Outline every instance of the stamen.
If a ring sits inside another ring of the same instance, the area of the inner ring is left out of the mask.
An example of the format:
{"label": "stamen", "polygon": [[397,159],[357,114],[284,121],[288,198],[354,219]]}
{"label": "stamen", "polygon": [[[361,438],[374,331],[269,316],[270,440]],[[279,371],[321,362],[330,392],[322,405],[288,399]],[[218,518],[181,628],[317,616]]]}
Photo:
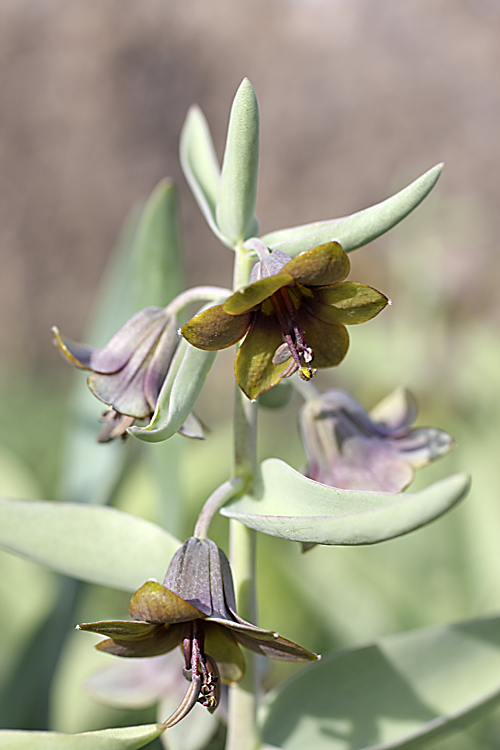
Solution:
{"label": "stamen", "polygon": [[280,375],[280,377],[288,377],[298,370],[301,378],[305,380],[310,380],[316,372],[310,365],[314,357],[312,349],[307,344],[296,311],[287,289],[283,287],[269,298],[279,321],[285,343],[278,348],[273,358],[273,364],[280,364],[283,357],[288,352],[293,361]]}

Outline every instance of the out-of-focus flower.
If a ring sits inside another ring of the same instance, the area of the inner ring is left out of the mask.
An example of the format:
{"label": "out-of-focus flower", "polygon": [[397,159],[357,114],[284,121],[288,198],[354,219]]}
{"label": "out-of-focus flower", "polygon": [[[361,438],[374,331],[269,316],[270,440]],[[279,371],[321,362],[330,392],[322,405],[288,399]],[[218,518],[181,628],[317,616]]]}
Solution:
{"label": "out-of-focus flower", "polygon": [[303,405],[300,416],[301,433],[309,462],[306,474],[310,478],[321,483],[344,489],[373,491],[400,492],[412,481],[415,471],[448,452],[454,445],[453,437],[443,431],[432,427],[410,428],[417,415],[416,401],[408,390],[398,389],[374,408],[370,414],[349,394],[340,390],[330,390]]}
{"label": "out-of-focus flower", "polygon": [[[117,660],[92,674],[85,682],[85,689],[93,698],[106,705],[123,709],[140,709],[157,703],[157,719],[160,724],[167,716],[171,715],[182,701],[186,688],[186,681],[179,666],[177,653],[171,652],[166,654],[146,659],[133,659]],[[185,719],[159,738],[168,750],[203,750],[217,731],[220,723],[226,721],[227,688],[223,687],[221,693],[221,704],[216,714],[205,711],[198,703]]]}
{"label": "out-of-focus flower", "polygon": [[148,581],[132,596],[129,611],[134,621],[107,621],[83,624],[78,629],[99,633],[109,637],[96,646],[99,650],[125,657],[144,657],[161,655],[181,644],[185,663],[184,674],[191,684],[179,708],[164,722],[168,727],[178,723],[198,701],[212,712],[218,706],[221,683],[239,682],[244,672],[245,662],[240,646],[271,658],[292,661],[306,661],[318,659],[316,655],[271,631],[260,629],[237,616],[231,571],[226,556],[212,541],[190,537],[172,559],[163,584],[153,580]]}
{"label": "out-of-focus flower", "polygon": [[181,333],[193,346],[208,350],[216,350],[228,347],[245,337],[235,359],[235,373],[238,384],[249,398],[253,399],[297,371],[304,380],[311,380],[316,369],[338,365],[348,351],[349,339],[345,325],[364,322],[372,318],[386,306],[388,299],[372,288],[353,282],[343,282],[350,270],[350,261],[338,242],[329,242],[311,249],[292,259],[284,252],[276,249],[252,268],[251,283],[233,294],[223,304],[212,307],[196,316],[183,327]]}
{"label": "out-of-focus flower", "polygon": [[101,420],[105,423],[98,438],[99,442],[105,442],[125,434],[127,429],[138,419],[149,419],[154,412],[158,396],[179,342],[177,319],[163,308],[148,307],[134,315],[102,349],[74,342],[61,336],[57,327],[53,328],[56,343],[66,358],[76,367],[91,371],[87,381],[90,389],[95,396],[110,407]]}

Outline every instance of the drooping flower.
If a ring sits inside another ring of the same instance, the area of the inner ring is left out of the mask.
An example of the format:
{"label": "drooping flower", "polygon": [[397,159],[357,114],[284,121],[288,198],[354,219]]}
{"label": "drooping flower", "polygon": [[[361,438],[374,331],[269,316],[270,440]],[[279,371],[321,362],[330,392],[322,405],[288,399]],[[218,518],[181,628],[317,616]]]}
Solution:
{"label": "drooping flower", "polygon": [[179,342],[177,319],[163,308],[148,307],[135,314],[102,349],[74,342],[61,336],[57,327],[53,328],[56,343],[65,357],[76,367],[91,371],[87,381],[90,389],[95,396],[110,407],[100,420],[105,423],[98,438],[99,442],[105,442],[125,434],[127,429],[138,419],[149,419],[154,412],[158,396]]}
{"label": "drooping flower", "polygon": [[198,701],[212,712],[217,707],[221,683],[232,683],[240,680],[246,666],[240,646],[271,658],[292,661],[306,661],[318,659],[316,655],[271,631],[264,630],[245,621],[237,615],[231,571],[226,556],[212,541],[190,537],[173,557],[163,583],[153,580],[148,581],[132,596],[129,611],[134,621],[104,621],[79,625],[79,629],[98,633],[109,637],[96,646],[99,650],[125,657],[148,657],[166,653],[181,645],[184,658],[184,674],[190,683],[186,696],[179,707],[164,723],[169,727],[180,721]]}
{"label": "drooping flower", "polygon": [[229,347],[245,337],[235,358],[235,372],[237,383],[251,400],[274,386],[283,378],[298,372],[303,379],[310,380],[316,369],[338,365],[346,354],[349,343],[346,325],[364,322],[372,318],[386,306],[388,299],[370,287],[352,282],[343,282],[350,270],[350,261],[338,242],[329,242],[311,249],[292,259],[284,252],[276,250],[261,259],[253,268],[249,285],[237,291],[224,302],[197,315],[183,327],[181,333],[193,346],[208,350],[217,350]]}
{"label": "drooping flower", "polygon": [[344,489],[373,491],[400,492],[413,481],[414,471],[448,452],[454,445],[453,439],[448,433],[432,427],[410,428],[417,415],[416,403],[411,393],[404,389],[398,389],[380,403],[369,413],[349,394],[340,390],[329,390],[317,398],[305,403],[300,414],[301,433],[309,462],[306,473],[308,477],[321,483]]}

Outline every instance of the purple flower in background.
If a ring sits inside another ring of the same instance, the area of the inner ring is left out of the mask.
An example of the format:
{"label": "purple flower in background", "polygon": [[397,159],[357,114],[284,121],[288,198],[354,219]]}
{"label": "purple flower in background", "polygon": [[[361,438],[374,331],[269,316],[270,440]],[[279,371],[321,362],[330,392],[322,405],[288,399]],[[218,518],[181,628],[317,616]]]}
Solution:
{"label": "purple flower in background", "polygon": [[90,371],[88,386],[95,396],[110,407],[101,420],[105,423],[98,438],[99,442],[106,442],[124,434],[137,419],[149,419],[154,412],[157,400],[180,339],[177,320],[163,308],[148,307],[135,314],[102,349],[74,342],[61,336],[57,327],[53,328],[56,343],[66,358],[76,367]]}
{"label": "purple flower in background", "polygon": [[399,492],[409,485],[413,478],[415,469],[421,468],[449,451],[455,444],[453,438],[444,431],[431,427],[411,428],[418,412],[415,401],[410,391],[399,389],[379,403],[369,414],[350,394],[340,390],[330,390],[303,405],[300,416],[300,425],[302,437],[309,461],[306,474],[310,478],[321,483],[344,489],[372,491]]}

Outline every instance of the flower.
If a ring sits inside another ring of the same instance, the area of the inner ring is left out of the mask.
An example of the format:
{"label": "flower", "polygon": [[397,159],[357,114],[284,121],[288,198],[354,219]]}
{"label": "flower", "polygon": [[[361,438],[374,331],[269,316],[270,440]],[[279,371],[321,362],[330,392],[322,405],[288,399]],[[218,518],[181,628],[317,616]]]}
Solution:
{"label": "flower", "polygon": [[193,346],[203,349],[215,350],[226,348],[245,337],[235,359],[235,372],[237,383],[251,400],[276,385],[282,379],[298,371],[303,380],[311,380],[316,369],[338,365],[348,351],[349,339],[345,325],[364,322],[372,318],[386,306],[388,299],[372,288],[353,282],[343,282],[350,270],[350,261],[338,242],[329,242],[311,249],[292,259],[283,251],[275,250],[259,261],[252,270],[250,284],[237,291],[224,302],[197,315],[182,328],[181,333]]}
{"label": "flower", "polygon": [[110,407],[101,420],[105,423],[98,438],[99,442],[106,442],[116,437],[125,435],[127,429],[138,419],[149,419],[154,412],[158,396],[179,342],[177,320],[163,308],[147,307],[134,315],[102,349],[76,343],[61,336],[57,327],[53,328],[56,343],[66,358],[76,367],[92,371],[87,380],[89,388],[96,397]]}
{"label": "flower", "polygon": [[185,664],[184,676],[191,682],[181,706],[164,722],[168,727],[176,724],[199,702],[213,712],[219,703],[220,683],[238,682],[244,674],[245,664],[240,645],[269,658],[293,661],[317,660],[318,656],[273,632],[261,629],[243,620],[237,615],[231,571],[226,556],[212,541],[191,536],[173,557],[162,585],[154,579],[146,582],[131,598],[129,612],[134,621],[105,621],[78,625],[81,630],[100,633],[109,637],[96,646],[99,650],[125,657],[149,657],[166,653],[181,645]]}
{"label": "flower", "polygon": [[300,414],[301,433],[309,461],[306,474],[309,478],[328,485],[344,489],[373,491],[400,492],[412,481],[415,469],[421,468],[449,451],[454,445],[453,437],[443,431],[432,427],[410,428],[417,415],[416,403],[411,393],[404,389],[398,389],[375,407],[369,415],[350,394],[340,390],[329,390],[317,398],[305,403]]}
{"label": "flower", "polygon": [[[95,672],[85,681],[85,690],[96,700],[106,705],[123,709],[141,709],[157,703],[156,715],[158,723],[171,714],[182,701],[185,693],[186,681],[179,667],[177,653],[172,652],[155,657],[118,660]],[[182,722],[170,728],[168,734],[163,733],[159,739],[167,750],[201,750],[206,747],[218,730],[220,723],[227,723],[227,687],[223,685],[221,693],[221,702],[216,713],[205,712],[200,704],[196,704]]]}

